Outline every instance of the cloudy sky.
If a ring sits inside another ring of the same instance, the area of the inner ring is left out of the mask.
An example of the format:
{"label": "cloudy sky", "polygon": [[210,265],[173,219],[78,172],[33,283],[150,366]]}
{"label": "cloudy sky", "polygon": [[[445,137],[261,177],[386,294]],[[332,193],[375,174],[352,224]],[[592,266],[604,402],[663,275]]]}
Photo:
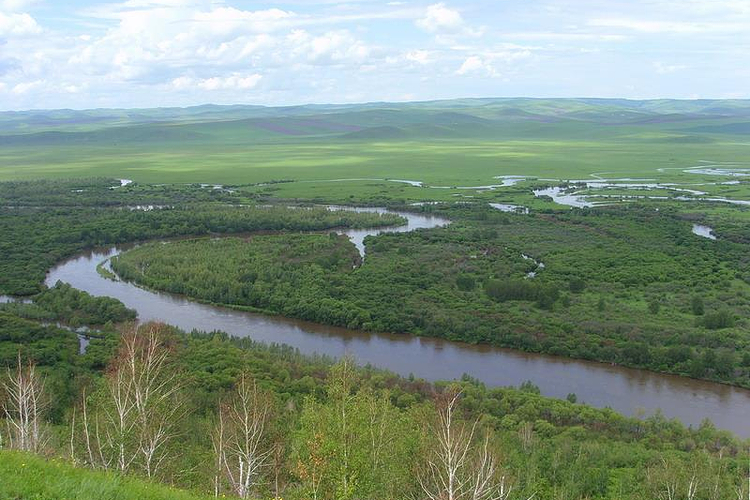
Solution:
{"label": "cloudy sky", "polygon": [[280,104],[418,100],[458,97],[495,96],[587,96],[645,98],[750,97],[750,0],[447,0],[443,1],[293,0],[272,3],[244,0],[130,0],[109,3],[86,0],[0,0],[0,109],[182,106],[205,103]]}

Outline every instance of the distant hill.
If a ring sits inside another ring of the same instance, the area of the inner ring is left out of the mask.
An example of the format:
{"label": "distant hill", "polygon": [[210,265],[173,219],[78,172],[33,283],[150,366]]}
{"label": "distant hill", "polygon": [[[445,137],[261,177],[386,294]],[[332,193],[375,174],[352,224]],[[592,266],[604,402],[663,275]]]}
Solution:
{"label": "distant hill", "polygon": [[739,122],[737,123],[732,123],[716,125],[708,125],[696,127],[687,130],[693,132],[697,132],[713,134],[745,135],[750,134],[750,122]]}
{"label": "distant hill", "polygon": [[420,102],[290,106],[284,107],[203,105],[185,108],[65,110],[42,110],[0,113],[0,146],[68,145],[91,144],[103,145],[177,143],[248,144],[299,141],[308,138],[348,141],[426,139],[461,139],[472,138],[511,139],[603,137],[629,133],[632,127],[649,126],[667,134],[692,136],[675,142],[701,143],[700,134],[750,134],[750,100],[661,100],[587,99],[486,98]]}

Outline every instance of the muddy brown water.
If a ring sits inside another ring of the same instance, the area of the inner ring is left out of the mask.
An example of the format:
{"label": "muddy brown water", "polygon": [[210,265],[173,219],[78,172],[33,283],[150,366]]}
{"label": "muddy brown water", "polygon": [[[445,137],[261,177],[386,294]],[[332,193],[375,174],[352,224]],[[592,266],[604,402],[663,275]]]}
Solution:
{"label": "muddy brown water", "polygon": [[[86,252],[59,264],[49,271],[46,283],[51,286],[59,279],[93,295],[114,297],[136,310],[141,321],[158,320],[174,325],[184,330],[224,331],[232,335],[261,341],[288,344],[305,353],[317,353],[337,357],[350,353],[361,364],[369,364],[406,376],[411,374],[431,381],[453,379],[469,374],[490,386],[518,385],[529,379],[539,387],[544,395],[560,398],[575,392],[579,401],[598,407],[610,407],[626,415],[651,414],[659,408],[668,418],[676,418],[689,425],[697,426],[705,418],[712,420],[717,427],[731,431],[743,437],[750,437],[750,391],[716,383],[592,362],[408,335],[360,332],[281,317],[243,312],[195,302],[173,294],[149,291],[126,282],[108,280],[97,273],[95,266],[122,251],[126,246]],[[394,230],[407,231],[444,225],[449,221],[435,217],[404,213],[410,224]],[[365,236],[376,234],[382,230],[347,231],[360,249]]]}

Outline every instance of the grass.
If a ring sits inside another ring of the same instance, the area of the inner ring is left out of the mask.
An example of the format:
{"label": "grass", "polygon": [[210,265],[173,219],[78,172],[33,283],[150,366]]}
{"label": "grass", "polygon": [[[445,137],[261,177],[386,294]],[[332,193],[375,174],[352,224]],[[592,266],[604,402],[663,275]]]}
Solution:
{"label": "grass", "polygon": [[105,267],[107,261],[105,261],[98,264],[96,268],[97,273],[104,278],[109,279],[113,281],[117,281],[117,276]]}
{"label": "grass", "polygon": [[[288,179],[297,181],[253,188],[251,192],[287,199],[319,199],[329,201],[364,200],[453,201],[473,198],[534,205],[529,181],[516,186],[522,190],[503,188],[494,191],[460,190],[454,186],[478,186],[499,183],[494,177],[501,175],[523,175],[545,179],[592,179],[594,174],[612,178],[624,177],[653,179],[658,182],[693,184],[714,183],[726,178],[686,173],[682,170],[698,165],[701,159],[731,160],[747,154],[747,147],[740,144],[669,145],[635,141],[626,143],[575,141],[476,141],[472,143],[447,141],[336,144],[327,139],[315,144],[266,144],[247,146],[214,144],[185,146],[177,150],[169,146],[129,148],[44,146],[33,149],[0,148],[0,180],[42,178],[101,177],[129,178],[141,183],[186,183],[249,184]],[[750,200],[750,184],[709,186],[695,187],[713,195]],[[331,181],[335,179],[404,179],[421,181],[433,186],[446,186],[450,189],[421,188],[383,180]]]}
{"label": "grass", "polygon": [[[288,179],[296,182],[256,188],[261,192],[283,198],[317,198],[331,201],[389,199],[412,201],[451,200],[467,196],[499,201],[497,194],[509,195],[507,188],[490,193],[451,189],[422,189],[384,181],[328,182],[333,179],[413,179],[435,186],[471,186],[493,184],[497,175],[523,175],[545,179],[589,179],[593,176],[647,178],[660,182],[693,183],[715,182],[728,179],[683,172],[705,160],[723,162],[747,159],[750,136],[744,131],[750,118],[750,104],[742,101],[698,102],[661,101],[517,100],[498,99],[334,108],[319,107],[288,110],[269,108],[211,108],[210,115],[196,115],[190,110],[149,110],[138,113],[163,123],[141,123],[128,119],[122,111],[109,110],[110,121],[87,121],[82,118],[107,114],[107,110],[79,112],[78,120],[72,120],[69,112],[50,112],[51,118],[36,124],[37,116],[0,115],[0,180],[105,176],[131,179],[143,183],[188,183],[249,184]],[[750,183],[736,186],[706,186],[708,193],[750,199]],[[528,182],[525,197],[510,197],[503,201],[529,201]],[[396,132],[383,137],[383,127]],[[716,108],[731,110],[718,116]]]}
{"label": "grass", "polygon": [[683,173],[682,169],[696,166],[704,159],[732,161],[747,154],[747,146],[738,142],[675,146],[671,144],[636,141],[528,140],[522,141],[460,140],[431,141],[345,142],[325,139],[315,143],[232,145],[218,141],[214,144],[150,145],[135,148],[50,145],[30,148],[13,146],[0,148],[0,180],[58,177],[121,177],[147,183],[174,182],[206,182],[236,184],[263,182],[275,179],[314,181],[347,178],[389,178],[419,180],[435,185],[482,185],[490,183],[495,175],[524,175],[558,179],[585,179],[598,172],[613,177],[648,177],[663,182],[700,182],[717,178]]}
{"label": "grass", "polygon": [[186,500],[206,500],[214,497],[194,494],[189,492],[129,477],[120,476],[112,473],[73,467],[68,463],[58,459],[46,460],[36,456],[18,452],[0,451],[0,500]]}

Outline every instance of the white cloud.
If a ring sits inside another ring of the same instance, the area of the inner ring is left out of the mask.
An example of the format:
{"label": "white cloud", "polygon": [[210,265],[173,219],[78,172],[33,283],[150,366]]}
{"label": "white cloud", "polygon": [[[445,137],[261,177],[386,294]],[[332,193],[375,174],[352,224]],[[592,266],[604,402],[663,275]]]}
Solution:
{"label": "white cloud", "polygon": [[484,28],[474,29],[464,19],[459,11],[448,7],[445,3],[438,3],[429,6],[420,18],[415,21],[416,26],[425,31],[434,34],[437,42],[444,45],[449,45],[455,42],[458,37],[480,37],[484,32]]}
{"label": "white cloud", "polygon": [[214,77],[202,80],[198,83],[198,87],[207,90],[226,90],[230,89],[239,90],[246,90],[254,88],[262,78],[262,76],[258,74],[251,74],[253,75],[245,76],[235,75],[224,77]]}
{"label": "white cloud", "polygon": [[181,90],[193,88],[195,85],[195,80],[192,78],[186,76],[182,76],[177,78],[173,79],[171,83],[173,88],[177,90]]}
{"label": "white cloud", "polygon": [[425,16],[416,22],[417,26],[431,33],[456,33],[464,29],[465,23],[460,13],[456,10],[448,8],[445,3],[437,3],[429,6],[426,11]]}
{"label": "white cloud", "polygon": [[678,14],[687,12],[694,13],[701,15],[709,15],[713,16],[720,15],[746,15],[750,14],[750,3],[746,0],[681,0],[677,1],[673,0],[663,0],[657,4],[663,8],[671,10]]}
{"label": "white cloud", "polygon": [[514,47],[509,48],[502,48],[498,50],[487,50],[479,54],[472,55],[466,58],[458,69],[455,74],[461,76],[472,74],[479,74],[493,77],[497,77],[514,71],[514,63],[532,56],[532,52],[529,48]]}
{"label": "white cloud", "polygon": [[0,11],[0,36],[22,36],[38,34],[42,31],[41,28],[33,17],[26,13],[11,13],[7,14]]}
{"label": "white cloud", "polygon": [[407,52],[404,56],[407,61],[415,62],[421,65],[427,64],[433,61],[433,56],[432,52],[425,50],[414,50]]}
{"label": "white cloud", "polygon": [[321,64],[354,63],[362,63],[367,61],[371,53],[371,48],[357,39],[347,30],[343,30],[328,32],[318,36],[314,36],[304,30],[295,30],[287,36],[286,41],[290,55],[301,58],[302,62]]}
{"label": "white cloud", "polygon": [[41,86],[44,82],[40,80],[35,80],[37,81],[24,82],[16,84],[11,90],[14,94],[24,94],[36,88]]}
{"label": "white cloud", "polygon": [[743,31],[747,29],[748,25],[720,22],[707,23],[703,22],[673,21],[645,20],[626,18],[601,18],[588,21],[590,26],[612,28],[621,28],[634,31],[652,34],[698,34],[702,33],[736,31]]}
{"label": "white cloud", "polygon": [[530,40],[551,41],[574,42],[619,42],[627,40],[627,36],[620,34],[592,33],[566,32],[511,32],[501,34],[502,38],[514,40]]}
{"label": "white cloud", "polygon": [[80,85],[69,84],[66,84],[62,85],[62,90],[66,92],[71,94],[75,94],[81,92],[87,88],[87,85],[84,84]]}
{"label": "white cloud", "polygon": [[481,70],[484,71],[488,71],[493,72],[492,68],[481,58],[478,56],[470,56],[465,60],[461,66],[456,72],[457,75],[464,75],[477,72]]}
{"label": "white cloud", "polygon": [[[469,0],[431,0],[425,3],[390,0],[290,0],[277,4],[232,0],[88,0],[73,3],[62,0],[0,0],[0,73],[3,87],[0,108],[75,106],[179,105],[205,101],[279,103],[342,100],[378,100],[409,95],[426,98],[505,93],[645,96],[650,95],[727,95],[738,90],[748,95],[742,84],[750,78],[750,0],[613,0],[606,2],[553,0],[493,2]],[[720,79],[705,79],[706,74],[728,75]],[[44,1],[44,8],[32,10],[34,2]],[[644,77],[637,85],[632,78],[634,72]],[[680,79],[658,77],[679,72]],[[76,10],[81,3],[92,5],[83,11]]]}
{"label": "white cloud", "polygon": [[666,64],[656,61],[658,62],[653,63],[654,68],[658,74],[668,74],[683,70],[689,68],[685,65],[670,64]]}
{"label": "white cloud", "polygon": [[15,12],[24,10],[34,4],[38,3],[39,0],[0,0],[0,11],[11,12]]}
{"label": "white cloud", "polygon": [[222,90],[248,90],[256,87],[262,78],[262,75],[258,74],[244,75],[235,74],[227,76],[218,76],[202,79],[197,79],[185,76],[175,78],[172,82],[172,87],[177,90],[200,89],[209,91]]}
{"label": "white cloud", "polygon": [[225,33],[238,30],[246,33],[267,33],[289,27],[292,20],[296,17],[294,13],[275,8],[257,11],[245,11],[230,7],[220,7],[206,12],[198,12],[193,17],[196,26],[204,25],[207,31],[215,33]]}

